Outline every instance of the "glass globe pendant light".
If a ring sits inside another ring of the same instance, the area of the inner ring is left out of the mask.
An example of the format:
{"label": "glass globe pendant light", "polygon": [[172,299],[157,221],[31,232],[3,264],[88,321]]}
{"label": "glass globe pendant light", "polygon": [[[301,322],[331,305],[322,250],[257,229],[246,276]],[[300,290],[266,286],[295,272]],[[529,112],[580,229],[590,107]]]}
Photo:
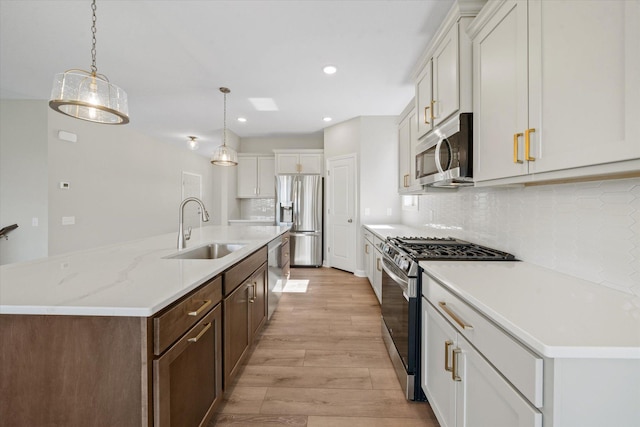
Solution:
{"label": "glass globe pendant light", "polygon": [[219,146],[215,149],[211,159],[211,163],[215,165],[226,166],[236,166],[238,163],[237,152],[232,148],[226,146],[226,137],[227,133],[226,124],[226,95],[231,92],[227,87],[222,87],[218,89],[224,94],[223,137],[223,145]]}
{"label": "glass globe pendant light", "polygon": [[66,115],[80,119],[98,123],[111,124],[129,124],[127,95],[125,91],[110,82],[106,76],[97,72],[96,61],[96,1],[92,0],[92,46],[91,53],[92,57],[91,72],[79,69],[71,69],[58,74],[54,78],[54,83],[49,104],[52,109]]}
{"label": "glass globe pendant light", "polygon": [[193,136],[189,136],[186,138],[189,138],[188,145],[191,150],[196,150],[199,148],[199,144],[197,140],[196,142],[197,137]]}

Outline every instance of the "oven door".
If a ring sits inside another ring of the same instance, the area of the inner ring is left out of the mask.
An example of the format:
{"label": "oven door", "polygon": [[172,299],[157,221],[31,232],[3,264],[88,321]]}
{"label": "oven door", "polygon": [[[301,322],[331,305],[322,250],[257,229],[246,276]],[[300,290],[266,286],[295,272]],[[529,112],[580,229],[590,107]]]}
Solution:
{"label": "oven door", "polygon": [[382,314],[385,325],[404,366],[406,371],[409,373],[409,278],[390,261],[384,256],[382,262],[383,269],[382,276]]}

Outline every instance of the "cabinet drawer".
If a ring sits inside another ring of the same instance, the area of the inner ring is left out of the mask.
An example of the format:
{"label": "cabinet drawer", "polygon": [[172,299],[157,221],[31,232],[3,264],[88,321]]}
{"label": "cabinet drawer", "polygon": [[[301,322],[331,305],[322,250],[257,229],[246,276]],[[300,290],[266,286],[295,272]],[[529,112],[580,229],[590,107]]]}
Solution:
{"label": "cabinet drawer", "polygon": [[445,288],[427,274],[423,274],[423,294],[430,303],[493,365],[536,407],[542,407],[543,380],[543,359],[529,350],[501,329],[495,324]]}
{"label": "cabinet drawer", "polygon": [[232,267],[224,273],[223,288],[224,297],[230,294],[249,277],[253,274],[254,271],[267,261],[267,247],[265,246]]}
{"label": "cabinet drawer", "polygon": [[378,237],[374,235],[374,239],[372,242],[375,246],[375,250],[376,248],[379,252],[381,247],[383,240]]}
{"label": "cabinet drawer", "polygon": [[222,277],[217,277],[196,291],[177,303],[166,311],[153,319],[154,335],[154,354],[159,355],[166,350],[168,346],[174,342],[199,320],[212,308],[222,300]]}

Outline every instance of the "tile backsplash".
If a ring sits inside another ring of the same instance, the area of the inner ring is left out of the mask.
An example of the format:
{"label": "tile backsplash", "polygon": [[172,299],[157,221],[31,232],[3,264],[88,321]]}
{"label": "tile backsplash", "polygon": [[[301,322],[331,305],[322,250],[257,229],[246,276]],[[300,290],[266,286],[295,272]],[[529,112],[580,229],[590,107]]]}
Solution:
{"label": "tile backsplash", "polygon": [[247,220],[252,220],[275,219],[275,199],[241,199],[240,204],[240,219]]}
{"label": "tile backsplash", "polygon": [[430,228],[445,229],[452,236],[512,253],[519,259],[640,296],[640,178],[512,188],[462,188],[457,191],[444,191],[420,196],[417,211],[402,211],[402,223],[424,229],[426,236]]}

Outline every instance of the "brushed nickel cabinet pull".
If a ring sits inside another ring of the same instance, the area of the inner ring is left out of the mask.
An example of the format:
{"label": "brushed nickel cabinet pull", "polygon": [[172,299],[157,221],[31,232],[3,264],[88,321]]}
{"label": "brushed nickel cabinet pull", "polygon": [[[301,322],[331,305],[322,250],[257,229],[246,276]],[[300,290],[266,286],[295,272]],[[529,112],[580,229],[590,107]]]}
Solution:
{"label": "brushed nickel cabinet pull", "polygon": [[195,337],[191,338],[188,339],[188,342],[195,343],[207,332],[207,330],[211,328],[212,324],[213,323],[207,323],[200,333]]}
{"label": "brushed nickel cabinet pull", "polygon": [[369,254],[370,253],[369,250],[369,245],[367,244],[365,244],[365,254]]}
{"label": "brushed nickel cabinet pull", "polygon": [[449,340],[445,341],[445,371],[450,372],[453,370],[450,366],[449,355],[449,347],[453,345],[453,341]]}
{"label": "brushed nickel cabinet pull", "polygon": [[452,361],[452,370],[451,372],[453,381],[461,381],[461,377],[459,376],[458,369],[458,357],[462,351],[458,348],[457,348],[453,350]]}
{"label": "brushed nickel cabinet pull", "polygon": [[189,312],[188,313],[189,316],[197,316],[203,312],[206,308],[212,304],[212,301],[210,300],[204,300],[204,302],[197,310]]}
{"label": "brushed nickel cabinet pull", "polygon": [[441,308],[463,329],[466,330],[472,330],[474,327],[464,322],[458,315],[453,312],[449,306],[447,306],[446,302],[440,302],[438,303]]}
{"label": "brushed nickel cabinet pull", "polygon": [[382,271],[380,261],[381,263],[381,258],[376,258],[377,264],[377,270],[381,272]]}

